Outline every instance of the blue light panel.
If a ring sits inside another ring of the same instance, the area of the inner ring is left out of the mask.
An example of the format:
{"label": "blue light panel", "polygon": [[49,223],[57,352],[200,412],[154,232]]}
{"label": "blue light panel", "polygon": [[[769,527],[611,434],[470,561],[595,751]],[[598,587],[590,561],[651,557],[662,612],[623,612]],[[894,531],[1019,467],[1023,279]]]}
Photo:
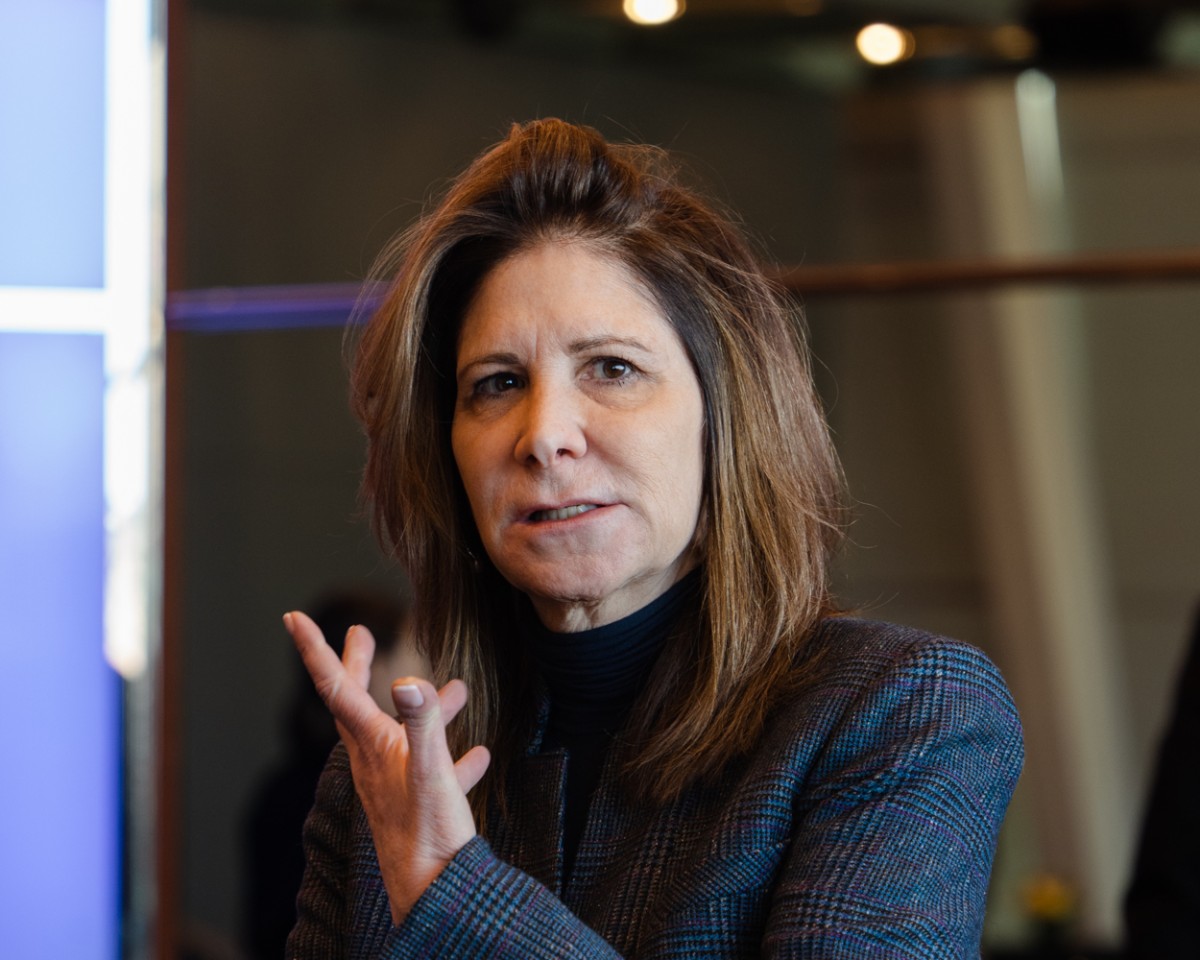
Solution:
{"label": "blue light panel", "polygon": [[120,684],[102,654],[104,558],[102,413],[103,383],[103,336],[0,333],[0,675],[8,681],[0,702],[0,730],[4,731],[4,787],[0,794],[0,955],[26,960],[113,960],[118,953],[120,783]]}
{"label": "blue light panel", "polygon": [[104,243],[105,3],[101,0],[0,0],[0,286],[100,288],[104,282]]}

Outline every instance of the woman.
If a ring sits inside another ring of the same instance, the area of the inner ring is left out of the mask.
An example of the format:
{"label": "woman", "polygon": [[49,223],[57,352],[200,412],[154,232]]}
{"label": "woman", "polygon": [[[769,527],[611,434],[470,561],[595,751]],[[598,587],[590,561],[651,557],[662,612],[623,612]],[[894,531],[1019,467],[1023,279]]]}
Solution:
{"label": "woman", "polygon": [[394,282],[361,339],[354,379],[356,408],[370,438],[365,483],[382,535],[415,580],[418,631],[443,688],[405,677],[392,687],[397,719],[380,712],[365,694],[373,641],[353,628],[341,663],[303,613],[284,619],[342,733],[306,827],[307,870],[289,957],[975,957],[996,834],[1022,760],[1019,724],[1002,679],[976,649],[915,631],[835,616],[826,570],[842,525],[840,472],[812,386],[806,349],[785,299],[764,277],[740,232],[681,184],[658,150],[607,144],[595,131],[548,119],[518,127],[460,176],[439,206],[399,243]]}

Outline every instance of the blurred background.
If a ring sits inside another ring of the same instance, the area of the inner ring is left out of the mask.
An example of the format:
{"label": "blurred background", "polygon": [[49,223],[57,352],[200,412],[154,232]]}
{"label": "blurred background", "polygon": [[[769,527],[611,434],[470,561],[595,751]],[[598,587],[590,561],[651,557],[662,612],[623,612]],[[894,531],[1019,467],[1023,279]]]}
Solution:
{"label": "blurred background", "polygon": [[994,284],[933,277],[923,288],[878,290],[854,275],[827,278],[816,267],[875,263],[1062,262],[1099,252],[1147,256],[1200,244],[1200,7],[1181,4],[759,0],[693,0],[668,24],[638,26],[615,0],[306,0],[193,0],[173,53],[182,235],[172,349],[177,536],[180,934],[192,946],[223,940],[234,957],[243,915],[241,825],[254,784],[282,753],[279,716],[293,677],[292,653],[277,618],[335,584],[367,583],[393,591],[401,575],[378,556],[355,499],[363,443],[347,412],[342,321],[354,290],[382,245],[512,121],[554,115],[595,125],[609,137],[661,143],[682,157],[711,192],[741,214],[771,263],[790,269],[807,316],[825,400],[858,508],[837,583],[844,602],[865,612],[971,640],[1005,669],[1028,727],[1029,761],[999,852],[986,944],[995,952],[1033,948],[1061,921],[1068,942],[1100,951],[1119,942],[1119,907],[1147,778],[1200,587],[1200,376],[1200,284],[1157,279],[1115,284],[1104,270],[1083,282]]}
{"label": "blurred background", "polygon": [[159,11],[168,71],[166,188],[165,629],[155,662],[153,728],[133,726],[126,740],[127,776],[153,782],[154,856],[125,862],[152,889],[156,957],[255,960],[264,953],[248,923],[259,877],[251,843],[267,789],[294,755],[299,674],[280,614],[342,595],[407,600],[405,576],[378,553],[356,496],[364,442],[347,409],[344,333],[357,291],[379,249],[512,122],[549,115],[592,124],[610,138],[660,143],[685,160],[710,193],[737,211],[803,305],[823,395],[857,508],[836,584],[847,607],[969,640],[987,651],[1007,675],[1026,725],[1028,763],[1000,843],[985,935],[985,956],[1114,956],[1122,938],[1120,908],[1152,767],[1200,590],[1200,106],[1200,3],[1175,0],[691,0],[681,5],[595,0],[174,0]]}

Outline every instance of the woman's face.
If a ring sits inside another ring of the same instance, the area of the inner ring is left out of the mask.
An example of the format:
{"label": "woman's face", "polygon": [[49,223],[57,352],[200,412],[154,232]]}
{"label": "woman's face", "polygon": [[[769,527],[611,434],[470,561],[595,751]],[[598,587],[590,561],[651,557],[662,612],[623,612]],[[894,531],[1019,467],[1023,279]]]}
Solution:
{"label": "woman's face", "polygon": [[457,352],[457,396],[452,428],[452,449],[484,547],[503,577],[531,598],[541,620],[553,630],[575,631],[618,620],[663,593],[696,563],[688,549],[698,522],[703,484],[703,405],[700,387],[680,339],[636,277],[623,265],[580,242],[548,242],[504,261],[486,276],[464,317]]}

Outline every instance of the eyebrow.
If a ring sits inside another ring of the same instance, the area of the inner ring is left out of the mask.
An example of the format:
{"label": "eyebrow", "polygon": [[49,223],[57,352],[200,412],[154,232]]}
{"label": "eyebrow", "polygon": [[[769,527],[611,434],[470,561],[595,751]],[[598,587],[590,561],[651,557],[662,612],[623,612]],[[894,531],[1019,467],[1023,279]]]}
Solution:
{"label": "eyebrow", "polygon": [[576,340],[570,343],[569,348],[573,354],[616,345],[630,347],[646,353],[651,352],[649,348],[641,341],[634,338],[604,335]]}
{"label": "eyebrow", "polygon": [[460,366],[456,371],[456,377],[459,378],[472,367],[492,365],[505,366],[515,365],[519,363],[519,359],[516,354],[499,352],[487,354],[475,357]]}
{"label": "eyebrow", "polygon": [[[635,338],[606,335],[582,338],[568,343],[568,349],[572,354],[585,353],[593,350],[619,346],[631,348],[644,353],[652,352],[645,343]],[[456,377],[460,377],[472,367],[492,365],[504,366],[520,364],[520,359],[516,354],[505,352],[495,352],[472,358],[456,370]]]}

